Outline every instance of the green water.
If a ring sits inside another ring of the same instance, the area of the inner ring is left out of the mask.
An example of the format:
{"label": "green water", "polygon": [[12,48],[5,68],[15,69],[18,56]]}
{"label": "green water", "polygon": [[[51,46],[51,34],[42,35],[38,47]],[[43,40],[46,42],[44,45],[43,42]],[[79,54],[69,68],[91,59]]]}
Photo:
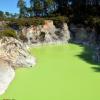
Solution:
{"label": "green water", "polygon": [[11,99],[18,100],[100,100],[100,73],[93,70],[92,67],[96,67],[96,65],[91,64],[87,62],[76,55],[80,55],[84,50],[84,48],[76,45],[70,44],[69,45],[47,46],[33,48],[31,49],[32,53],[37,59],[37,64],[35,68],[25,69],[19,69],[16,71],[16,75],[15,79],[9,87],[7,91],[4,95],[0,97],[0,100],[4,99],[13,100]]}

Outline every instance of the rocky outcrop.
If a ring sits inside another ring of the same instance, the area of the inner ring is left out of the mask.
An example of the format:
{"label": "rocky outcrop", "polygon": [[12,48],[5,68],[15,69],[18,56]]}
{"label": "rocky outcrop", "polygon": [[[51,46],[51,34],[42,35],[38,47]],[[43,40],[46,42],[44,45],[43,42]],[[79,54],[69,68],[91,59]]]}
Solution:
{"label": "rocky outcrop", "polygon": [[23,28],[21,34],[22,32],[21,37],[23,37],[23,40],[28,41],[29,44],[36,43],[47,43],[60,41],[64,42],[68,42],[70,38],[70,34],[67,23],[62,23],[64,24],[60,27],[62,28],[56,28],[56,27],[53,22],[52,20],[45,20],[45,24],[43,25],[36,26],[32,26],[28,28],[24,27],[26,28]]}
{"label": "rocky outcrop", "polygon": [[97,63],[100,63],[100,46],[98,46],[94,48],[94,51],[92,57],[93,61]]}
{"label": "rocky outcrop", "polygon": [[0,59],[0,94],[1,96],[4,92],[5,94],[5,92],[9,85],[11,83],[15,76],[15,71],[14,70],[7,61]]}
{"label": "rocky outcrop", "polygon": [[100,63],[100,44],[99,46],[96,42],[96,37],[97,31],[96,33],[95,28],[88,26],[86,27],[83,25],[82,24],[80,25],[71,24],[70,27],[71,35],[72,39],[71,37],[72,41],[72,42],[84,45],[91,47],[91,48],[93,51],[92,55],[90,56],[92,56],[92,60],[97,63]]}
{"label": "rocky outcrop", "polygon": [[0,26],[4,26],[10,22],[8,21],[0,21]]}
{"label": "rocky outcrop", "polygon": [[87,45],[91,45],[95,44],[95,35],[96,33],[94,28],[86,27],[83,25],[78,25],[72,24],[71,23],[70,28],[71,33],[72,41],[76,41],[74,42],[79,43]]}
{"label": "rocky outcrop", "polygon": [[6,90],[11,82],[14,78],[15,74],[15,71],[14,70],[19,67],[21,66],[22,67],[33,67],[31,66],[35,65],[35,58],[32,56],[30,54],[27,49],[26,49],[24,44],[17,40],[11,37],[4,37],[0,39],[0,95],[2,95]]}

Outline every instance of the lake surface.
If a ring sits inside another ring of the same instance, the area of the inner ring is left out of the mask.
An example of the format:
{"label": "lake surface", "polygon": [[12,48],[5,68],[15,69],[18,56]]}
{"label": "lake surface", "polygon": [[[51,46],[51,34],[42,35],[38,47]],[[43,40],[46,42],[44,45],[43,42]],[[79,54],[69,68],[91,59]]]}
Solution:
{"label": "lake surface", "polygon": [[[53,45],[36,47],[31,49],[32,54],[36,57],[37,61],[37,65],[35,67],[27,69],[25,68],[18,69],[16,72],[16,76],[15,79],[9,87],[7,91],[4,95],[0,97],[0,100],[4,99],[13,100],[13,99],[16,100],[100,100],[100,73],[98,69],[98,72],[93,69],[98,68],[100,67],[87,61],[78,55],[81,55],[84,51],[85,50],[84,47],[78,45],[72,44],[64,45],[66,44],[63,45]],[[85,58],[90,57],[91,59],[91,54],[90,54]]]}

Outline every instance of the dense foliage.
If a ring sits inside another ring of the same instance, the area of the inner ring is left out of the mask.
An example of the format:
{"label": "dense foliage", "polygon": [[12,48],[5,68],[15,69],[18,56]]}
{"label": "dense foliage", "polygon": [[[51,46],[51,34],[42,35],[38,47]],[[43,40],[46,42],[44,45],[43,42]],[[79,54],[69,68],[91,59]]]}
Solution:
{"label": "dense foliage", "polygon": [[10,29],[7,29],[0,31],[0,37],[5,36],[17,38],[17,34],[16,34],[15,30],[8,28]]}
{"label": "dense foliage", "polygon": [[58,25],[60,23],[67,22],[68,23],[69,22],[68,17],[60,16],[56,16],[58,17],[40,17],[26,18],[20,18],[16,19],[12,18],[0,19],[1,21],[5,21],[9,23],[6,24],[6,27],[9,27],[17,30],[20,29],[20,28],[25,26],[28,27],[32,25],[36,25],[35,26],[39,25],[43,25],[45,20],[53,20],[55,25]]}

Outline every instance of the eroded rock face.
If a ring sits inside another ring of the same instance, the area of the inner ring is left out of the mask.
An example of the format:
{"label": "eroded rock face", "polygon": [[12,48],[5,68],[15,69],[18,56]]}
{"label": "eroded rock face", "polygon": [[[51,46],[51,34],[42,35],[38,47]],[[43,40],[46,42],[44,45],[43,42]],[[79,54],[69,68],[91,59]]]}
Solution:
{"label": "eroded rock face", "polygon": [[24,44],[17,40],[11,37],[2,37],[4,38],[0,39],[0,58],[1,58],[9,62],[12,66],[12,67],[15,66],[15,67],[19,66],[23,67],[24,66],[30,66],[34,65],[35,58],[30,55]]}
{"label": "eroded rock face", "polygon": [[94,28],[86,27],[83,26],[85,25],[77,25],[71,24],[70,26],[71,36],[72,34],[71,38],[72,36],[72,40],[77,41],[75,42],[87,45],[91,45],[95,44],[95,35],[96,33]]}
{"label": "eroded rock face", "polygon": [[41,32],[44,32],[45,34],[44,41],[47,42],[53,42],[57,40],[58,38],[56,34],[55,33],[57,30],[55,26],[56,25],[54,25],[52,20],[46,20],[44,26],[43,24],[43,29],[42,27]]}
{"label": "eroded rock face", "polygon": [[61,32],[63,36],[62,37],[63,41],[69,41],[70,39],[70,31],[69,31],[67,23],[63,23],[63,26]]}
{"label": "eroded rock face", "polygon": [[43,25],[36,26],[32,26],[28,28],[23,28],[22,31],[22,36],[24,36],[27,40],[29,44],[43,42],[47,43],[51,42],[55,42],[60,41],[68,42],[68,41],[70,38],[70,34],[67,23],[63,23],[62,27],[60,28],[56,28],[52,20],[45,20],[45,24]]}
{"label": "eroded rock face", "polygon": [[30,54],[26,48],[25,48],[24,44],[17,40],[11,37],[2,37],[4,38],[0,39],[0,95],[2,95],[6,90],[10,83],[13,79],[15,75],[15,73],[14,69],[18,68],[19,67],[33,67],[31,66],[35,65],[35,58],[32,56]]}
{"label": "eroded rock face", "polygon": [[5,94],[5,92],[9,85],[11,83],[15,76],[15,71],[14,70],[9,63],[1,59],[0,60],[0,94],[1,96],[4,92]]}
{"label": "eroded rock face", "polygon": [[100,63],[100,46],[96,47],[95,47],[92,57],[93,61],[97,63]]}

